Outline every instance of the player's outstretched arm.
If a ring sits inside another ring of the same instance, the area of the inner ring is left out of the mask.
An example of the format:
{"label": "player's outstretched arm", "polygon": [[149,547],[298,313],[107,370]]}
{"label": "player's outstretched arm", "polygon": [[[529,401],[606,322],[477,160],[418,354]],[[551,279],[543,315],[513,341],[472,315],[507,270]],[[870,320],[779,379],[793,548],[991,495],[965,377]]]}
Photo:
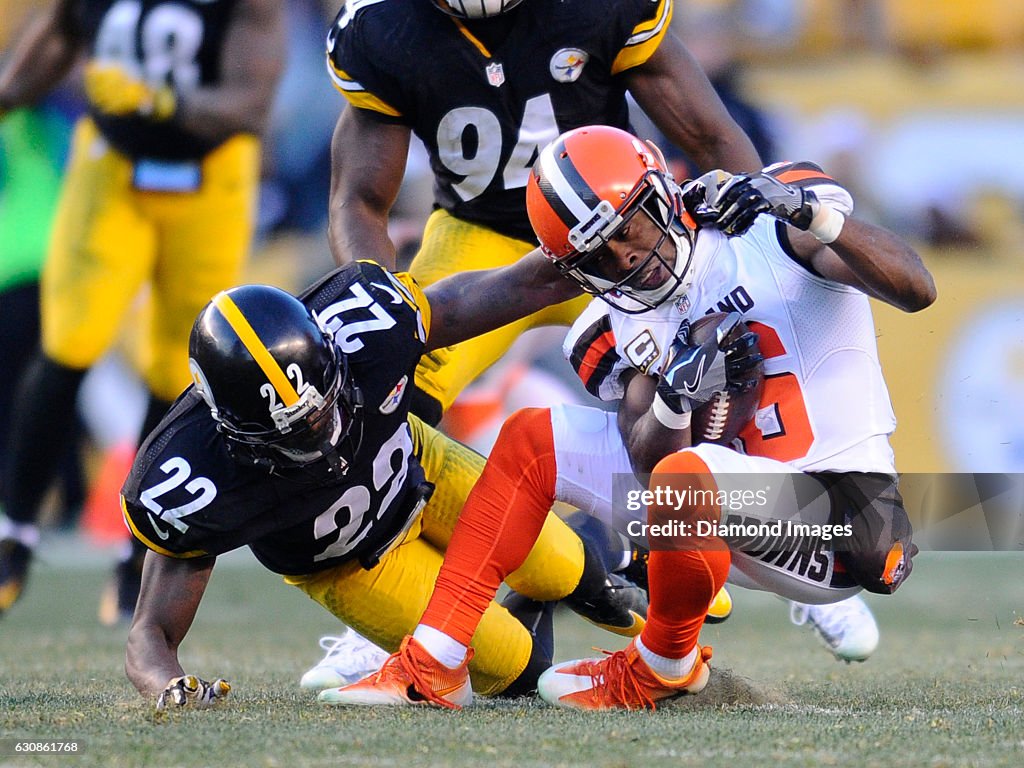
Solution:
{"label": "player's outstretched arm", "polygon": [[808,261],[817,273],[827,278],[859,289],[871,296],[907,312],[919,311],[931,305],[937,296],[934,280],[917,253],[910,245],[889,230],[852,217],[847,217],[837,238],[827,246],[808,233],[789,228],[791,244],[795,253]]}
{"label": "player's outstretched arm", "polygon": [[431,326],[427,346],[428,350],[451,345],[496,329],[547,307],[579,296],[583,292],[576,284],[561,275],[539,249],[535,249],[511,265],[496,269],[465,272],[451,276],[428,287],[425,292],[431,306]]}
{"label": "player's outstretched arm", "polygon": [[32,20],[13,43],[0,69],[0,119],[7,112],[18,107],[34,103],[59,83],[75,63],[80,42],[74,33],[70,12],[71,0],[58,0]]}
{"label": "player's outstretched arm", "polygon": [[[204,704],[226,694],[225,687],[207,683],[195,676],[186,674],[178,661],[177,649],[189,630],[215,564],[215,557],[184,559],[168,557],[151,551],[146,554],[139,599],[128,637],[126,652],[126,673],[130,681],[143,696],[156,700],[163,697],[165,705]],[[184,698],[174,695],[176,686]],[[199,684],[210,686],[205,690]]]}
{"label": "player's outstretched arm", "polygon": [[738,172],[760,168],[763,164],[751,141],[730,115],[702,69],[680,40],[670,30],[655,53],[643,64],[625,71],[622,75],[631,94],[666,137],[690,156],[701,173],[717,168]]}
{"label": "player's outstretched arm", "polygon": [[361,259],[375,261],[390,270],[396,268],[396,249],[388,234],[388,214],[398,195],[404,175],[411,134],[409,127],[377,121],[367,111],[349,106],[342,112],[333,135],[331,156],[332,172],[329,206],[329,246],[336,264],[340,266]]}

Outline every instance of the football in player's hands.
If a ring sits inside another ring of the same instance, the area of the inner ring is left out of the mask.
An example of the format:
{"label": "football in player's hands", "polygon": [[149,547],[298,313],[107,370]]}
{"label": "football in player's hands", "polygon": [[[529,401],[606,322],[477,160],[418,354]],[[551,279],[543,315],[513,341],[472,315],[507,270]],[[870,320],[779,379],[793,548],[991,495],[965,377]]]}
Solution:
{"label": "football in player's hands", "polygon": [[[731,330],[720,344],[720,348],[727,349],[726,364],[728,385],[725,391],[716,392],[711,399],[694,410],[691,425],[691,440],[694,445],[702,442],[729,445],[756,413],[763,388],[764,376],[763,358],[758,347],[757,336],[741,320]],[[709,340],[726,318],[726,313],[707,314],[690,325],[690,344],[699,345]]]}

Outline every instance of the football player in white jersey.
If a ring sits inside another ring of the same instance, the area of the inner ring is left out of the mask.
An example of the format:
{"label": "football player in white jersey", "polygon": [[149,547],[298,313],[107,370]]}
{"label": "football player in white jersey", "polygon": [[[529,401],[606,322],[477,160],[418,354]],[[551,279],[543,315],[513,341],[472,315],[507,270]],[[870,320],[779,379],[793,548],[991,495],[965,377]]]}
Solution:
{"label": "football player in white jersey", "polygon": [[[572,329],[565,349],[589,391],[605,399],[620,399],[617,414],[578,406],[518,411],[507,421],[456,526],[433,596],[411,640],[372,677],[326,694],[335,703],[409,704],[410,685],[426,703],[452,707],[443,694],[464,671],[473,631],[504,575],[522,563],[553,499],[557,497],[648,541],[650,606],[645,630],[621,652],[558,664],[540,676],[539,693],[552,704],[586,709],[651,708],[660,700],[704,689],[711,651],[696,642],[709,602],[727,578],[804,603],[832,603],[866,590],[888,595],[908,576],[916,549],[901,498],[888,436],[896,425],[878,359],[868,295],[913,313],[935,301],[934,282],[916,253],[893,233],[853,217],[851,195],[813,163],[782,163],[748,175],[711,173],[681,189],[670,178],[656,149],[617,129],[594,125],[565,133],[539,155],[528,189],[528,209],[543,250],[558,270],[598,298]],[[690,442],[691,413],[715,393],[737,385],[763,355],[766,379],[756,415],[732,446]],[[689,322],[716,310],[731,313],[709,342],[689,344]],[[758,352],[748,334],[722,342],[740,317],[760,336]]]}

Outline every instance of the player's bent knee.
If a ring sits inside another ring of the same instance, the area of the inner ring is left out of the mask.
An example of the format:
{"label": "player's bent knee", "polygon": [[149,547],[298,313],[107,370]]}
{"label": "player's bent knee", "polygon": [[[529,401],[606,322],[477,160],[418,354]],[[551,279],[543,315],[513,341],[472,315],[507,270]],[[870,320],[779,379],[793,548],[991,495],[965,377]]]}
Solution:
{"label": "player's bent knee", "polygon": [[580,583],[586,563],[584,547],[580,538],[567,524],[553,513],[548,513],[538,538],[522,565],[506,578],[506,583],[521,594],[539,601],[554,601],[562,599],[572,593]]}
{"label": "player's bent knee", "polygon": [[911,542],[894,541],[890,546],[867,551],[850,551],[838,553],[838,557],[846,569],[859,585],[869,592],[880,594],[892,594],[908,578],[912,569],[912,559],[919,549]]}
{"label": "player's bent knee", "polygon": [[653,493],[654,503],[648,504],[648,521],[653,524],[674,523],[692,527],[699,521],[713,521],[718,519],[720,511],[716,503],[717,483],[707,463],[695,451],[683,450],[667,456],[657,463],[651,475],[649,490]]}
{"label": "player's bent knee", "polygon": [[553,443],[551,421],[551,411],[547,408],[530,407],[518,410],[511,414],[505,422],[500,432],[499,439],[504,439],[510,442],[523,441],[526,446],[546,449],[551,447]]}
{"label": "player's bent knee", "polygon": [[534,644],[531,636],[525,627],[506,610],[494,602],[490,602],[473,636],[472,643],[475,653],[470,665],[473,688],[476,693],[487,696],[501,694],[516,682],[528,668],[534,655]]}
{"label": "player's bent knee", "polygon": [[684,449],[670,454],[657,463],[652,473],[652,481],[660,475],[711,475],[711,470],[699,455],[693,451]]}

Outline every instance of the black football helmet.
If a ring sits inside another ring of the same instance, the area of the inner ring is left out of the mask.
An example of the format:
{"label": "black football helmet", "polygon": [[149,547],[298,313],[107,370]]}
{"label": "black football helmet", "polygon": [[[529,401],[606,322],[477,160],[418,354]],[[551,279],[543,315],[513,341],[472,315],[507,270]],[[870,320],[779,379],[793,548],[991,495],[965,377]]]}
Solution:
{"label": "black football helmet", "polygon": [[500,15],[510,10],[520,4],[523,0],[433,0],[434,4],[445,13],[459,18],[474,19],[487,18]]}
{"label": "black football helmet", "polygon": [[351,377],[346,358],[304,303],[288,293],[267,285],[247,285],[218,293],[196,318],[189,343],[190,369],[196,388],[208,405],[234,459],[273,470],[302,467],[324,459],[336,478],[345,474],[357,451],[362,432],[361,397]]}

